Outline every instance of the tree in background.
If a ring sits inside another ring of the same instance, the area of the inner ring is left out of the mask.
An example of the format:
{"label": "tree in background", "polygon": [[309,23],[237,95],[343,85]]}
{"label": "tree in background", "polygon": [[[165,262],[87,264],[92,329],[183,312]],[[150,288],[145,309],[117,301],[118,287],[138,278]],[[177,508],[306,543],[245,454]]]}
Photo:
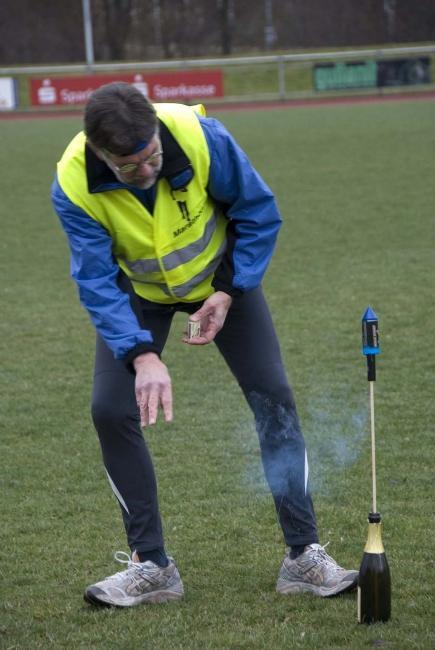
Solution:
{"label": "tree in background", "polygon": [[123,60],[125,57],[132,23],[135,13],[136,0],[92,0],[91,4],[92,8],[92,14],[96,17],[98,26],[100,31],[94,32],[100,36],[96,42],[96,58],[100,59],[115,60]]}
{"label": "tree in background", "polygon": [[264,0],[264,46],[266,50],[272,50],[277,40],[277,36],[273,20],[273,0]]}
{"label": "tree in background", "polygon": [[217,0],[217,5],[220,21],[221,47],[221,53],[224,55],[228,55],[232,53],[234,22],[234,4],[233,0]]}
{"label": "tree in background", "polygon": [[388,41],[393,41],[394,39],[395,27],[395,23],[397,4],[396,0],[383,0],[383,9],[386,17]]}
{"label": "tree in background", "polygon": [[85,55],[82,21],[82,9],[81,0],[64,3],[57,0],[1,0],[0,5],[0,63],[7,64],[58,63],[84,61]]}
{"label": "tree in background", "polygon": [[[93,25],[95,61],[151,60],[254,53],[277,50],[286,51],[302,48],[309,49],[329,47],[381,45],[385,43],[435,41],[435,0],[90,0]],[[0,5],[0,64],[72,63],[85,61],[82,9],[82,0],[1,0]]]}

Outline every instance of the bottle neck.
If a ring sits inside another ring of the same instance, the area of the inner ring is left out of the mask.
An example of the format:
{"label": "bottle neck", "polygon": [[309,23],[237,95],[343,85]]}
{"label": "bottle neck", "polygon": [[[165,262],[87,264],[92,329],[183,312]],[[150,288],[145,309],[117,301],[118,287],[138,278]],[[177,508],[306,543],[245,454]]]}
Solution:
{"label": "bottle neck", "polygon": [[381,532],[381,523],[369,523],[368,528],[368,535],[366,544],[364,550],[365,553],[371,553],[375,554],[384,553],[384,549],[382,541]]}

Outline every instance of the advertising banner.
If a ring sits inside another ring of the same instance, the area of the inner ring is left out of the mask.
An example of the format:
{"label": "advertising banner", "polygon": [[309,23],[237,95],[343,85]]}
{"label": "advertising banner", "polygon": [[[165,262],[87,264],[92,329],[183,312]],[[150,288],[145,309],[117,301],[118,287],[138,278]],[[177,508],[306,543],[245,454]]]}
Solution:
{"label": "advertising banner", "polygon": [[376,87],[377,75],[376,63],[373,61],[353,61],[355,62],[337,63],[323,63],[314,65],[314,87],[316,91],[330,90],[351,89]]}
{"label": "advertising banner", "polygon": [[412,59],[397,59],[381,61],[377,63],[378,67],[377,84],[380,87],[387,87],[431,83],[431,59],[428,57],[421,57]]}
{"label": "advertising banner", "polygon": [[30,100],[32,106],[72,106],[85,104],[93,90],[105,84],[115,81],[124,81],[132,84],[151,100],[158,102],[173,102],[188,103],[192,100],[223,97],[223,76],[221,70],[196,71],[191,70],[184,72],[176,72],[145,74],[123,74],[78,76],[34,78],[30,79]]}
{"label": "advertising banner", "polygon": [[315,64],[313,70],[313,82],[315,91],[398,86],[431,83],[431,61],[429,57],[421,57],[419,58],[387,59],[383,60],[357,61],[341,63],[325,63]]}
{"label": "advertising banner", "polygon": [[0,80],[0,110],[9,110],[17,108],[18,103],[17,99],[16,84],[16,80],[12,78],[8,77],[2,77]]}

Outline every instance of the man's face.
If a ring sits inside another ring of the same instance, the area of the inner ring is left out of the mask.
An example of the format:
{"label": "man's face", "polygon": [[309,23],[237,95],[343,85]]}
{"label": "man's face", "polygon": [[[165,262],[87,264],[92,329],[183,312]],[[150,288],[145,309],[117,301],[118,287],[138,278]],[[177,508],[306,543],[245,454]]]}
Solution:
{"label": "man's face", "polygon": [[151,140],[147,147],[135,154],[124,156],[118,156],[105,151],[101,152],[103,159],[115,175],[120,182],[133,186],[139,189],[150,189],[155,183],[163,164],[161,142],[157,132]]}

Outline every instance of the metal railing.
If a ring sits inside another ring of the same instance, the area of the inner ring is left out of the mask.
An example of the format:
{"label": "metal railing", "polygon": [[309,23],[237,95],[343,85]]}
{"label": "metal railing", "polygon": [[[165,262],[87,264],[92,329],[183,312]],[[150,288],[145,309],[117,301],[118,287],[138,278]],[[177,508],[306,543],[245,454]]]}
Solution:
{"label": "metal railing", "polygon": [[[199,68],[219,67],[224,69],[233,66],[253,66],[268,65],[276,66],[277,90],[273,93],[267,93],[268,97],[272,96],[279,99],[285,99],[293,97],[313,94],[313,91],[295,92],[288,91],[286,85],[286,64],[306,66],[311,63],[333,61],[365,59],[384,59],[400,56],[412,57],[420,55],[435,56],[435,44],[407,47],[387,47],[371,49],[363,49],[271,55],[198,59],[184,59],[157,61],[113,62],[88,64],[41,65],[0,67],[0,76],[12,76],[46,74],[52,75],[77,73],[90,74],[102,72],[168,70],[185,70]],[[264,94],[253,91],[249,96],[252,99],[263,97]],[[241,98],[230,94],[223,99],[227,101]],[[435,87],[433,83],[430,88]]]}

